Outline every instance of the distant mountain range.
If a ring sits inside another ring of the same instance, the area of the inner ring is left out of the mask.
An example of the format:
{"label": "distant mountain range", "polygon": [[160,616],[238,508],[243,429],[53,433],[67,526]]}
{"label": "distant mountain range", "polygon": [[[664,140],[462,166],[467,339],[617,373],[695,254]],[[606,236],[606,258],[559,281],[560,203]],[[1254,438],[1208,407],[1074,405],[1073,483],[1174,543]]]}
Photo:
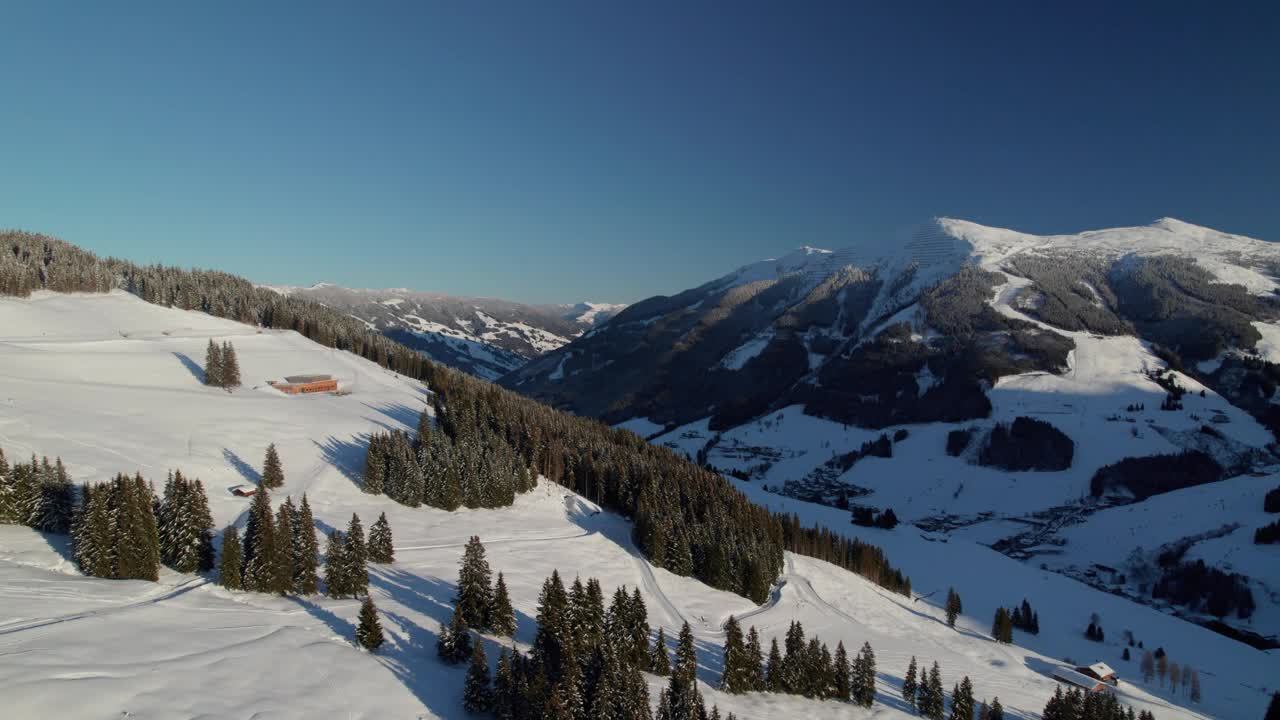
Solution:
{"label": "distant mountain range", "polygon": [[500,384],[557,407],[618,425],[742,481],[742,487],[853,511],[853,523],[877,526],[886,517],[911,523],[929,541],[959,536],[1114,594],[1157,605],[1262,648],[1280,648],[1280,573],[1265,535],[1280,525],[1263,505],[1280,472],[1280,245],[1163,218],[1149,225],[1043,237],[944,217],[880,248],[831,251],[804,247],[782,258],[754,263],[679,294],[639,301],[600,326],[498,380]]}
{"label": "distant mountain range", "polygon": [[420,351],[433,360],[489,380],[495,379],[560,346],[605,322],[625,305],[586,302],[560,305],[531,305],[490,298],[471,298],[399,289],[352,289],[326,283],[320,283],[309,287],[267,286],[278,292],[313,300],[363,321],[371,328]]}
{"label": "distant mountain range", "polygon": [[[628,307],[607,324],[503,377],[503,385],[563,408],[617,422],[640,416],[662,425],[677,425],[710,416],[712,429],[730,427],[783,406],[802,403],[811,414],[865,426],[966,419],[986,414],[985,388],[1005,376],[1033,371],[1065,372],[1075,343],[1059,330],[1135,336],[1169,349],[1188,362],[1211,360],[1227,349],[1254,350],[1263,339],[1256,322],[1280,317],[1273,278],[1280,274],[1280,246],[1165,218],[1151,225],[1058,236],[1038,236],[952,219],[938,219],[880,251],[800,249],[782,258],[754,263],[672,297],[652,297]],[[992,306],[1001,297],[1014,312],[1005,313]]]}

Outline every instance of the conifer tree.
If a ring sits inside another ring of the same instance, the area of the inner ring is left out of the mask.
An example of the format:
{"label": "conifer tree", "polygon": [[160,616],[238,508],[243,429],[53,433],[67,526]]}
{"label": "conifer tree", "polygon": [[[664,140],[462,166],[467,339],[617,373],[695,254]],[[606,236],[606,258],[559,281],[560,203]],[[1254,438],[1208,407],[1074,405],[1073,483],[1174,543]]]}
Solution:
{"label": "conifer tree", "polygon": [[734,616],[730,615],[724,626],[725,638],[723,657],[723,667],[720,690],[734,694],[739,694],[751,691],[751,672],[747,650],[741,628]]}
{"label": "conifer tree", "polygon": [[518,701],[516,696],[511,657],[505,648],[501,648],[497,662],[496,671],[494,677],[491,710],[496,720],[514,720]]}
{"label": "conifer tree", "polygon": [[666,639],[664,629],[659,627],[658,632],[650,652],[649,657],[648,670],[654,674],[665,677],[669,675],[671,671],[670,661],[666,644]]}
{"label": "conifer tree", "polygon": [[784,662],[776,636],[772,638],[770,652],[768,658],[766,684],[767,691],[777,693],[785,692],[786,684],[784,678]]}
{"label": "conifer tree", "polygon": [[222,346],[221,361],[221,386],[229,389],[240,387],[241,383],[241,378],[240,369],[237,356],[234,347],[229,341],[225,341]]}
{"label": "conifer tree", "polygon": [[325,578],[326,592],[330,598],[341,598],[352,594],[351,586],[347,573],[349,568],[349,564],[345,556],[346,545],[340,533],[336,530],[330,532],[326,549],[325,564]]}
{"label": "conifer tree", "polygon": [[1194,669],[1190,671],[1190,698],[1193,702],[1198,703],[1202,700],[1202,694],[1198,671]]}
{"label": "conifer tree", "polygon": [[40,485],[39,516],[33,527],[48,533],[65,534],[69,533],[75,504],[75,492],[65,468],[59,456],[54,466],[50,467],[46,457],[42,471],[42,481]]}
{"label": "conifer tree", "polygon": [[854,702],[864,707],[871,707],[875,698],[876,664],[874,652],[868,641],[863,646],[854,665],[854,671],[851,691]]}
{"label": "conifer tree", "polygon": [[1007,609],[1001,607],[996,610],[995,618],[993,622],[992,633],[993,637],[997,642],[1007,644],[1013,642],[1012,629],[1013,628],[1011,615]]}
{"label": "conifer tree", "polygon": [[293,526],[294,518],[297,512],[290,497],[286,497],[286,501],[280,505],[277,511],[275,530],[276,534],[275,552],[273,572],[273,591],[282,594],[286,594],[292,590],[295,572],[294,563],[293,540],[294,533]]}
{"label": "conifer tree", "polygon": [[318,588],[318,546],[315,533],[315,524],[306,494],[304,492],[293,526],[292,548],[293,552],[293,592],[302,595],[310,595],[316,593]]}
{"label": "conifer tree", "polygon": [[945,708],[945,699],[940,672],[939,664],[935,661],[927,674],[922,677],[919,687],[917,706],[918,710],[923,716],[932,720],[942,720]]}
{"label": "conifer tree", "polygon": [[250,508],[245,531],[244,544],[243,584],[245,590],[268,593],[276,591],[276,549],[275,524],[268,491],[261,486],[254,495]]}
{"label": "conifer tree", "polygon": [[516,619],[503,574],[499,572],[495,587],[486,616],[489,622],[489,629],[492,633],[506,637],[513,637],[517,628]]}
{"label": "conifer tree", "polygon": [[782,678],[783,692],[790,694],[798,694],[802,691],[805,681],[805,637],[802,625],[796,621],[791,621],[784,642],[785,653],[782,662]]}
{"label": "conifer tree", "polygon": [[952,699],[951,720],[973,720],[975,707],[974,706],[973,686],[968,676],[964,676],[961,682],[953,691]]}
{"label": "conifer tree", "polygon": [[703,720],[706,715],[706,710],[696,682],[696,653],[692,633],[687,623],[683,623],[677,646],[676,661],[670,676],[668,686],[662,693],[668,713],[664,716],[660,705],[659,720]]}
{"label": "conifer tree", "polygon": [[384,511],[380,514],[379,519],[371,526],[368,537],[368,554],[370,563],[388,564],[394,561],[394,550],[391,530]]}
{"label": "conifer tree", "polygon": [[959,595],[953,588],[949,588],[945,607],[947,626],[954,628],[958,616],[962,611],[962,603]]}
{"label": "conifer tree", "polygon": [[1280,691],[1273,693],[1265,715],[1263,720],[1280,720]]}
{"label": "conifer tree", "polygon": [[29,465],[21,463],[15,464],[12,470],[12,479],[15,515],[18,524],[34,527],[38,525],[40,517],[41,485],[37,460],[33,455]]}
{"label": "conifer tree", "polygon": [[344,537],[344,547],[343,558],[346,563],[345,573],[350,593],[357,596],[367,592],[369,584],[367,566],[368,555],[364,532],[358,515],[353,513]]}
{"label": "conifer tree", "polygon": [[833,693],[836,698],[846,701],[851,699],[852,683],[850,662],[845,648],[842,641],[838,643],[833,663],[834,682]]}
{"label": "conifer tree", "polygon": [[[457,594],[454,600],[455,612],[461,614],[469,627],[485,630],[489,628],[488,610],[491,603],[492,592],[490,567],[485,556],[485,549],[478,536],[472,536],[466,545],[460,567]],[[567,612],[566,606],[561,612]]]}
{"label": "conifer tree", "polygon": [[457,664],[467,660],[472,652],[472,643],[471,632],[464,618],[455,608],[449,626],[442,626],[437,639],[437,652],[442,659],[451,664]]}
{"label": "conifer tree", "polygon": [[560,683],[555,683],[552,687],[546,705],[545,713],[542,715],[548,720],[576,720],[576,718],[566,705],[564,698],[564,692]]}
{"label": "conifer tree", "polygon": [[765,690],[764,657],[759,635],[755,627],[751,626],[748,632],[747,647],[748,661],[750,669],[750,690],[759,692]]}
{"label": "conifer tree", "polygon": [[487,659],[482,642],[476,642],[473,646],[465,681],[463,701],[465,710],[472,713],[482,713],[487,711],[493,706],[493,692]]}
{"label": "conifer tree", "polygon": [[904,700],[913,712],[917,709],[917,693],[918,689],[917,678],[917,662],[914,654],[910,660],[908,668],[902,686],[902,693]]}
{"label": "conifer tree", "polygon": [[230,590],[243,590],[242,573],[242,564],[243,558],[241,544],[238,532],[232,524],[224,530],[219,567],[219,584]]}
{"label": "conifer tree", "polygon": [[18,522],[18,516],[16,500],[16,492],[12,470],[6,459],[2,448],[0,448],[0,524],[13,524]]}
{"label": "conifer tree", "polygon": [[1004,720],[1004,710],[998,698],[999,697],[994,697],[991,704],[988,715],[988,720]]}
{"label": "conifer tree", "polygon": [[650,627],[647,620],[647,611],[639,587],[634,588],[626,605],[626,620],[625,625],[628,650],[622,658],[627,664],[642,665],[647,659],[649,644]]}
{"label": "conifer tree", "polygon": [[385,491],[386,461],[386,451],[383,446],[386,436],[379,434],[371,437],[366,457],[362,481],[362,490],[367,494],[382,495]]}
{"label": "conifer tree", "polygon": [[221,349],[214,342],[212,338],[210,338],[206,351],[205,373],[204,384],[210,386],[219,387],[223,387],[222,354]]}
{"label": "conifer tree", "polygon": [[285,480],[281,462],[275,445],[273,443],[268,445],[265,456],[260,482],[261,487],[273,489],[278,488],[283,486]]}
{"label": "conifer tree", "polygon": [[553,570],[552,574],[544,583],[540,593],[537,620],[537,632],[533,643],[532,656],[533,661],[545,669],[549,681],[557,684],[563,675],[566,645],[570,644],[568,621],[568,597],[558,571]]}
{"label": "conifer tree", "polygon": [[377,612],[371,597],[366,594],[359,613],[359,622],[356,634],[357,641],[364,648],[372,652],[378,649],[384,643],[384,638]]}

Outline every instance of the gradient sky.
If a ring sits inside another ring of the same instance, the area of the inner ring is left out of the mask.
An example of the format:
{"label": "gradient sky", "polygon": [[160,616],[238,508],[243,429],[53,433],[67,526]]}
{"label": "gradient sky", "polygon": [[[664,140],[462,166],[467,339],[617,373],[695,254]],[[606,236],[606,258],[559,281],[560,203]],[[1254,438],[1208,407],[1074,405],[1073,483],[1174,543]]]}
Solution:
{"label": "gradient sky", "polygon": [[305,284],[323,280],[358,287],[399,287],[542,302],[629,301],[690,287],[753,260],[780,255],[801,244],[838,248],[882,238],[939,214],[1044,234],[1144,223],[1166,216],[1275,241],[1280,233],[1280,3],[1046,3],[660,2],[179,2],[65,3],[8,1],[0,12],[0,225],[54,234],[105,255],[229,270],[261,282]]}

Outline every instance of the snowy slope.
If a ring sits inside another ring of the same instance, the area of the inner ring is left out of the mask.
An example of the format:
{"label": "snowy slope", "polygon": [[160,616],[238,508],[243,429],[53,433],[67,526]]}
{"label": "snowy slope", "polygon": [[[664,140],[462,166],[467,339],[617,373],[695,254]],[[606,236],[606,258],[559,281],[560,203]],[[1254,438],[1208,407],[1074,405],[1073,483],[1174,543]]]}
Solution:
{"label": "snowy slope", "polygon": [[[104,479],[115,471],[138,471],[155,480],[173,466],[205,481],[217,523],[242,522],[247,503],[224,490],[253,476],[268,442],[278,444],[287,480],[275,497],[308,493],[320,530],[344,526],[354,510],[367,522],[386,511],[396,536],[397,563],[371,571],[372,593],[382,614],[389,646],[373,656],[351,646],[357,602],[228,593],[199,577],[163,572],[160,584],[82,578],[66,560],[66,539],[0,525],[0,694],[11,717],[465,717],[459,700],[464,668],[447,668],[433,657],[436,626],[447,617],[462,546],[472,533],[483,537],[493,569],[505,572],[519,618],[518,643],[531,642],[538,589],[550,571],[600,577],[606,593],[621,584],[643,588],[651,624],[672,634],[687,620],[699,641],[700,679],[714,683],[719,667],[720,624],[730,613],[746,618],[769,640],[795,618],[828,643],[873,644],[879,661],[879,693],[873,710],[774,695],[729,697],[704,687],[708,699],[744,718],[907,717],[897,693],[909,656],[941,662],[946,687],[968,674],[981,698],[996,695],[1015,717],[1034,718],[1057,685],[1046,675],[1065,658],[1108,660],[1128,679],[1137,673],[1117,663],[1118,647],[1086,644],[1076,626],[1096,609],[1115,638],[1123,626],[1201,669],[1206,701],[1193,711],[1158,689],[1122,683],[1123,699],[1162,718],[1257,717],[1280,670],[1274,658],[1174,618],[964,542],[934,543],[907,525],[894,532],[860,531],[911,573],[919,599],[890,596],[855,576],[808,558],[788,556],[786,575],[764,607],[652,567],[636,555],[626,522],[545,483],[508,509],[454,512],[408,508],[361,492],[351,478],[359,469],[364,435],[384,428],[410,429],[426,404],[427,390],[365,361],[320,347],[291,332],[262,331],[195,313],[151,306],[121,292],[102,296],[37,295],[28,300],[0,299],[0,445],[13,454],[61,454],[76,481]],[[1046,632],[1012,646],[998,646],[984,636],[996,603],[1013,604],[1026,594],[1039,609]],[[198,367],[209,337],[235,343],[246,385],[232,394],[200,385]],[[340,378],[349,396],[285,397],[261,383],[294,372],[332,372]],[[741,487],[757,500],[851,532],[844,513],[777,497],[747,482]],[[937,591],[950,583],[964,595],[966,611],[956,632],[942,624]]]}

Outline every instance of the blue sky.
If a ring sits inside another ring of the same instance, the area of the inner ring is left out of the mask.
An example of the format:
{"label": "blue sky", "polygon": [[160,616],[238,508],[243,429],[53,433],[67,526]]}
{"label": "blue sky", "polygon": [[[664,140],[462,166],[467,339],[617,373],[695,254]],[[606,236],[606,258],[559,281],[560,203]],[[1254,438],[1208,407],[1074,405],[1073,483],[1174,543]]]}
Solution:
{"label": "blue sky", "polygon": [[1280,241],[1280,13],[1276,3],[1068,3],[781,3],[595,2],[434,3],[63,3],[7,2],[0,21],[0,225],[54,234],[103,254],[228,270],[262,282],[305,284],[322,280],[358,287],[398,287],[534,301],[629,301],[686,288],[749,262],[805,244],[835,247],[878,241],[937,214],[1036,232],[1059,232],[1144,223],[1165,216]]}

